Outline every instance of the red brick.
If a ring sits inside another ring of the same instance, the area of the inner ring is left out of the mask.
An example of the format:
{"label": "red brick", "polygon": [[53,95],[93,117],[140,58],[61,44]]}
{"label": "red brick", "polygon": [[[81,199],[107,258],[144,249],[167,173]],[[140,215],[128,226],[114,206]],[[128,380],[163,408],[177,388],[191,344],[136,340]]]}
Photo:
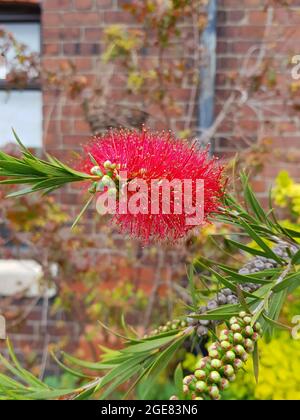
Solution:
{"label": "red brick", "polygon": [[105,9],[109,9],[113,8],[113,0],[97,0],[97,7],[100,8]]}
{"label": "red brick", "polygon": [[42,25],[45,27],[51,27],[62,26],[63,22],[63,15],[59,13],[53,12],[44,12],[42,16]]}
{"label": "red brick", "polygon": [[91,25],[91,26],[98,25],[101,23],[101,17],[99,13],[95,12],[82,13],[78,12],[71,12],[69,13],[65,13],[63,19],[64,25],[69,26],[74,26],[85,27]]}
{"label": "red brick", "polygon": [[72,0],[43,0],[43,8],[46,10],[53,10],[51,9],[58,10],[66,10],[71,9],[72,5]]}
{"label": "red brick", "polygon": [[61,52],[61,45],[58,43],[45,43],[43,46],[43,54],[46,55],[59,55]]}
{"label": "red brick", "polygon": [[85,41],[95,41],[100,42],[100,41],[103,36],[103,30],[99,28],[86,28],[84,33],[84,37]]}
{"label": "red brick", "polygon": [[89,134],[91,133],[91,129],[88,123],[83,120],[76,120],[75,123],[75,127],[74,127],[76,134],[80,134],[84,133],[85,134]]}
{"label": "red brick", "polygon": [[93,6],[93,0],[74,0],[74,5],[76,9],[81,10],[90,10]]}

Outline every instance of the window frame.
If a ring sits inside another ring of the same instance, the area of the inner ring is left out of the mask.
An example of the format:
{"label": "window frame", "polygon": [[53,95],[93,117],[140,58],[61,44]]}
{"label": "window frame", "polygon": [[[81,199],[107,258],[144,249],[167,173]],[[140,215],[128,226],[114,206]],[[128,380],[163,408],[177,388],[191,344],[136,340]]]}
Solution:
{"label": "window frame", "polygon": [[[0,3],[0,25],[8,23],[14,24],[23,23],[37,23],[41,25],[41,7],[37,4],[8,4]],[[0,79],[0,89],[1,91],[9,89],[15,91],[41,91],[42,87],[41,82],[31,82],[26,85],[21,87],[10,84],[8,85],[6,81]],[[40,33],[40,43],[42,46],[41,37],[41,30]]]}

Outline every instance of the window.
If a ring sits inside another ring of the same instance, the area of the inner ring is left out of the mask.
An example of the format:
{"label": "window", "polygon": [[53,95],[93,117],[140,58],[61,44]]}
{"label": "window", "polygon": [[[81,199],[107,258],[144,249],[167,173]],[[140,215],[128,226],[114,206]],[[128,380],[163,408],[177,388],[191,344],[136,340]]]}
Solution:
{"label": "window", "polygon": [[15,129],[26,146],[31,147],[42,147],[42,94],[34,69],[30,69],[29,73],[30,77],[21,87],[19,83],[8,83],[8,79],[12,66],[18,70],[23,70],[18,68],[19,63],[16,59],[16,51],[12,48],[8,47],[9,43],[5,37],[1,36],[1,30],[12,34],[15,39],[29,48],[25,51],[40,54],[40,11],[38,6],[32,5],[27,6],[14,4],[14,5],[0,5],[0,48],[3,54],[0,59],[0,147],[2,147],[7,143],[13,141],[13,137],[11,127]]}

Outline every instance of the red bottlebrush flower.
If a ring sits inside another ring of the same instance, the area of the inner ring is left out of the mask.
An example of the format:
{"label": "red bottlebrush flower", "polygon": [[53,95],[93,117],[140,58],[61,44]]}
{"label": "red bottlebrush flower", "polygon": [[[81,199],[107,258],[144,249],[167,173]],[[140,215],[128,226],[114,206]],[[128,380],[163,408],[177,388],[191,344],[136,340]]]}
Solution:
{"label": "red bottlebrush flower", "polygon": [[[113,217],[114,222],[119,226],[121,232],[132,235],[146,242],[154,240],[164,240],[173,241],[184,237],[195,226],[187,224],[187,218],[191,213],[187,214],[183,205],[181,214],[175,210],[176,200],[184,202],[185,185],[181,191],[170,190],[170,206],[171,212],[166,212],[162,203],[164,191],[159,191],[159,200],[158,211],[153,215],[151,204],[153,197],[151,187],[153,182],[181,181],[183,186],[185,180],[190,180],[192,186],[191,195],[191,202],[193,206],[197,206],[196,185],[197,180],[204,180],[203,220],[196,224],[200,225],[207,221],[207,217],[218,209],[224,186],[222,174],[224,169],[215,158],[211,159],[207,150],[199,150],[196,146],[176,139],[169,133],[152,133],[146,130],[138,131],[112,130],[102,136],[95,138],[84,148],[86,155],[81,165],[81,169],[89,173],[93,170],[96,161],[102,173],[108,173],[114,180],[118,179],[118,173],[126,172],[128,181],[139,179],[147,186],[148,194],[148,212],[145,204],[141,213],[135,214],[129,211],[125,214],[121,214],[120,205],[117,203],[117,210]],[[128,200],[141,189],[139,184],[135,191],[128,193]],[[110,162],[114,170],[107,171]]]}

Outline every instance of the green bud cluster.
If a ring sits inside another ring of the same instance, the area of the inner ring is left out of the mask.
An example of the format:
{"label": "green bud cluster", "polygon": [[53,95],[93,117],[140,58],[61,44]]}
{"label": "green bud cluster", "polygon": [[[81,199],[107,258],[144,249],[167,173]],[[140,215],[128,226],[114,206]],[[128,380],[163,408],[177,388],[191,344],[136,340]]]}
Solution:
{"label": "green bud cluster", "polygon": [[172,331],[184,328],[186,328],[188,325],[187,321],[183,320],[175,319],[176,320],[169,321],[164,325],[160,326],[154,330],[153,330],[148,334],[143,337],[144,339],[158,335]]}
{"label": "green bud cluster", "polygon": [[118,170],[121,165],[114,164],[109,161],[103,163],[104,170],[103,172],[99,166],[95,166],[91,168],[91,174],[99,178],[99,181],[94,181],[89,189],[90,194],[94,194],[97,192],[103,192],[107,186],[109,192],[112,194],[116,194],[118,187],[119,175]]}
{"label": "green bud cluster", "polygon": [[227,389],[231,382],[235,381],[238,371],[242,369],[250,354],[254,352],[256,341],[262,336],[262,329],[260,324],[256,322],[252,326],[252,317],[245,312],[241,312],[238,317],[231,318],[227,325],[227,329],[221,331],[218,341],[214,342],[208,349],[208,357],[203,358],[197,362],[194,374],[185,377],[183,381],[183,392],[186,399],[199,400],[219,400],[221,397],[221,392]]}

